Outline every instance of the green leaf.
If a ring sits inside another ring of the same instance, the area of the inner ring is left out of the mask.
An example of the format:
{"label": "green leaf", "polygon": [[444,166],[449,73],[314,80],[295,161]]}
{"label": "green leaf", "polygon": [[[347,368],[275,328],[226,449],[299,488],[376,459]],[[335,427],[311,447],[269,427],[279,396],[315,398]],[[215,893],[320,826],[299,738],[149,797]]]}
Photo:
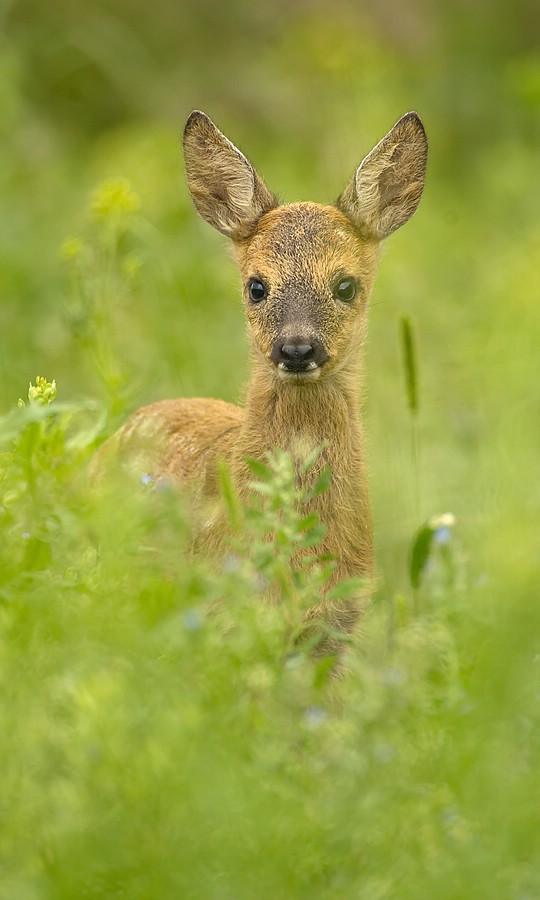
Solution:
{"label": "green leaf", "polygon": [[76,415],[83,412],[94,412],[101,416],[102,406],[97,401],[89,399],[72,402],[56,402],[50,406],[31,405],[16,409],[4,416],[0,417],[0,441],[8,441],[17,437],[29,424],[58,418],[64,415]]}
{"label": "green leaf", "polygon": [[323,524],[321,524],[316,527],[306,534],[301,543],[302,547],[312,547],[317,545],[323,539],[327,531],[327,527]]}
{"label": "green leaf", "polygon": [[308,531],[315,527],[319,524],[319,515],[316,513],[312,513],[307,515],[299,520],[296,525],[296,530],[299,532]]}
{"label": "green leaf", "polygon": [[327,596],[331,600],[345,600],[354,598],[364,591],[368,583],[367,579],[363,578],[350,578],[348,579],[344,579],[339,582],[329,591]]}
{"label": "green leaf", "polygon": [[312,491],[312,496],[317,496],[327,491],[330,485],[331,481],[332,474],[330,468],[326,467],[327,468],[323,469],[318,477],[315,485]]}
{"label": "green leaf", "polygon": [[256,492],[265,496],[274,496],[274,486],[270,484],[267,484],[259,482],[250,482],[248,486],[252,490]]}
{"label": "green leaf", "polygon": [[329,682],[335,669],[335,659],[333,655],[328,656],[317,659],[314,676],[314,687],[318,690],[323,689]]}
{"label": "green leaf", "polygon": [[242,520],[242,508],[233,484],[229,466],[223,459],[218,462],[218,474],[221,491],[226,507],[228,514],[229,520],[235,532],[240,528]]}
{"label": "green leaf", "polygon": [[430,555],[434,530],[427,522],[417,531],[411,547],[409,573],[410,583],[415,590],[420,587],[423,572]]}
{"label": "green leaf", "polygon": [[39,538],[30,538],[27,542],[26,548],[22,565],[23,570],[46,570],[51,565],[52,559],[52,550],[49,542]]}
{"label": "green leaf", "polygon": [[262,463],[258,460],[252,459],[246,459],[246,463],[253,474],[259,479],[266,482],[272,479],[272,472],[271,468]]}
{"label": "green leaf", "polygon": [[66,448],[70,451],[79,451],[95,445],[99,436],[103,434],[106,425],[107,415],[105,407],[96,406],[90,407],[86,410],[81,409],[80,413],[87,412],[91,414],[87,417],[90,424],[84,425],[78,423],[79,411],[74,417],[74,428],[69,430],[69,436],[66,441]]}

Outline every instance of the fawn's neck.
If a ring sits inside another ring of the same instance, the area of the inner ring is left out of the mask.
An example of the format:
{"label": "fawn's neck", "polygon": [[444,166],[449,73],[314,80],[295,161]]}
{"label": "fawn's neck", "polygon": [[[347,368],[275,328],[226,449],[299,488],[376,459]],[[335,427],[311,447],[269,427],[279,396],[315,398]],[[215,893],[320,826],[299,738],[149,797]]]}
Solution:
{"label": "fawn's neck", "polygon": [[330,467],[332,474],[331,488],[312,503],[328,529],[325,549],[345,559],[345,569],[371,573],[371,516],[364,467],[362,434],[359,411],[360,400],[358,371],[344,371],[317,381],[299,384],[279,380],[260,365],[255,364],[248,392],[245,420],[239,436],[238,458],[253,458],[265,461],[266,454],[278,447],[288,451],[301,462],[314,448],[324,445],[316,468]]}
{"label": "fawn's neck", "polygon": [[326,444],[324,453],[339,464],[339,448],[346,449],[347,458],[353,450],[361,454],[361,430],[359,412],[359,392],[357,380],[344,373],[327,379],[301,383],[280,380],[259,366],[255,366],[249,387],[246,405],[246,418],[241,441],[252,446],[257,458],[278,447],[289,450],[296,456],[296,449],[304,443],[309,453],[317,445]]}

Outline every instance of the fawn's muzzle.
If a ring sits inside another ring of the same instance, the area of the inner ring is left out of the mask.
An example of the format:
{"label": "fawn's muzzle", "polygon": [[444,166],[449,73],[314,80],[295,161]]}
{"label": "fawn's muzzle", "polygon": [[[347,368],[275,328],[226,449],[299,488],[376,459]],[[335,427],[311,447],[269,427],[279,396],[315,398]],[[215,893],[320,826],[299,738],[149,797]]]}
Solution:
{"label": "fawn's muzzle", "polygon": [[321,341],[314,339],[307,339],[302,337],[288,338],[286,343],[276,342],[269,356],[279,369],[293,373],[306,373],[322,366],[327,359],[328,355]]}

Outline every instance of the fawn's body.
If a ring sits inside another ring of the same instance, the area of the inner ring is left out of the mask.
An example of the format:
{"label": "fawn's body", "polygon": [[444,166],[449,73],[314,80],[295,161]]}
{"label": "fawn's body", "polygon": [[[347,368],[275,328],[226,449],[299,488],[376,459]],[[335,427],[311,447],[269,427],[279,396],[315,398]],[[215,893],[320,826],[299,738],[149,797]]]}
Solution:
{"label": "fawn's body", "polygon": [[[300,462],[317,447],[324,446],[316,468],[330,467],[333,476],[329,490],[310,502],[328,529],[320,549],[336,557],[335,578],[363,576],[370,580],[373,572],[371,517],[364,467],[359,390],[368,298],[374,281],[379,242],[413,215],[420,199],[424,180],[427,146],[423,127],[415,113],[404,116],[359,167],[335,206],[301,203],[279,206],[250,164],[203,113],[192,113],[185,129],[184,146],[188,182],[195,204],[203,217],[232,240],[242,278],[252,355],[252,370],[245,409],[213,399],[166,400],[138,410],[112,441],[121,457],[137,455],[137,447],[144,447],[144,467],[154,475],[187,484],[201,502],[214,510],[200,540],[208,551],[219,552],[226,536],[226,520],[220,509],[217,464],[222,459],[228,463],[236,491],[247,500],[252,477],[245,461],[248,457],[263,461],[275,447],[290,451]],[[352,628],[362,603],[332,606],[323,598],[309,616],[322,615],[347,632]]]}

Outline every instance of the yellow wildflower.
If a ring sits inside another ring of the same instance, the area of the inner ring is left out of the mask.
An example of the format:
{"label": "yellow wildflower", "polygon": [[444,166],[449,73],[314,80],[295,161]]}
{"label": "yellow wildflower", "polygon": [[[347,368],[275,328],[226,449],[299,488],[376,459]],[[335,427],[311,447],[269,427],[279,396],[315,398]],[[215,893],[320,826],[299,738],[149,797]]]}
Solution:
{"label": "yellow wildflower", "polygon": [[140,208],[140,198],[132,188],[131,183],[123,177],[107,178],[93,193],[90,206],[90,212],[95,218],[104,222],[113,221],[125,215],[133,214]]}

